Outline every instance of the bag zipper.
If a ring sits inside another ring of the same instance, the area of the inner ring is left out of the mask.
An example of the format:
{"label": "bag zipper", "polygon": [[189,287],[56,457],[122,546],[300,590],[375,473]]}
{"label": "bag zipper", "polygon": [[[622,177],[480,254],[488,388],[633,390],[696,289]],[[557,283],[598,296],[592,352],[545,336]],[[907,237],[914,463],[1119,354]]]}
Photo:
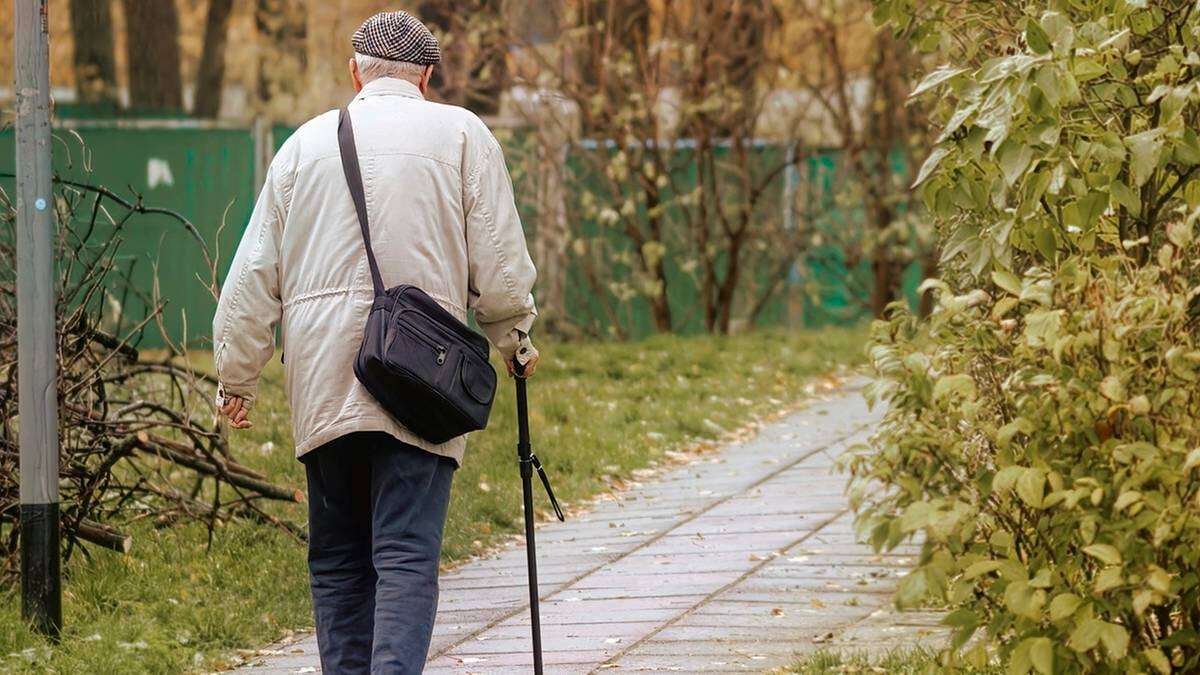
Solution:
{"label": "bag zipper", "polygon": [[405,307],[398,312],[399,316],[408,313],[413,313],[418,315],[437,327],[438,331],[447,335],[453,340],[460,341],[469,348],[470,351],[479,355],[483,360],[487,361],[487,354],[486,350],[481,353],[479,349],[471,342],[471,338],[478,335],[472,331],[468,330],[471,335],[464,335],[459,332],[448,327],[444,327],[435,319],[419,309],[411,307]]}
{"label": "bag zipper", "polygon": [[404,323],[398,320],[397,325],[408,331],[420,340],[434,348],[437,355],[436,361],[439,366],[444,364],[448,353],[448,349],[434,338],[428,335],[428,333],[412,324]]}

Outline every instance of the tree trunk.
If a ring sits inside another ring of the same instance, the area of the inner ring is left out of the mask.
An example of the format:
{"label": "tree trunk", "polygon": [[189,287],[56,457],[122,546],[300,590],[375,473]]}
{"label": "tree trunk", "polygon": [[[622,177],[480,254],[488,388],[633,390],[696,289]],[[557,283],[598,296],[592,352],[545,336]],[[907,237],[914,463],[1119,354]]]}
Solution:
{"label": "tree trunk", "polygon": [[[665,269],[666,251],[661,254],[657,254],[653,265],[648,265],[647,273],[652,273],[657,285],[656,293],[651,297],[656,327],[659,332],[671,332],[673,328],[668,291],[668,279]],[[663,234],[663,220],[660,216],[648,217],[648,230],[652,241],[661,246],[665,240]],[[645,187],[644,192],[647,212],[653,212],[661,203],[661,195],[657,187]],[[644,245],[641,254],[644,263],[649,262]]]}
{"label": "tree trunk", "polygon": [[503,95],[508,88],[509,82],[506,61],[502,52],[494,48],[471,73],[471,81],[479,84],[468,89],[465,107],[480,115],[494,115],[499,114]]}
{"label": "tree trunk", "polygon": [[[891,192],[892,173],[890,155],[905,143],[912,127],[911,108],[907,105],[908,85],[906,77],[907,49],[889,31],[881,30],[875,36],[871,73],[872,105],[869,112],[865,131],[868,142],[872,145],[870,171],[860,177],[869,188],[867,198],[871,215],[871,226],[880,234],[892,226],[897,213],[885,201]],[[873,284],[871,296],[871,307],[875,318],[882,318],[888,304],[900,297],[904,258],[908,252],[899,248],[906,245],[887,235],[875,248],[872,258]]]}
{"label": "tree trunk", "polygon": [[617,67],[622,59],[630,59],[635,67],[641,54],[649,47],[651,6],[642,0],[581,0],[578,11],[579,25],[590,28],[571,56],[575,69],[575,77],[583,91],[592,92],[608,102],[595,112],[584,106],[584,134],[589,135],[614,130],[613,117],[629,107],[627,101],[630,95],[637,93],[630,88],[629,78],[619,76]]}
{"label": "tree trunk", "polygon": [[[652,314],[656,330],[661,333],[669,333],[673,330],[671,312],[665,285],[658,294],[649,297]],[[659,279],[665,278],[661,261],[656,271]]]}
{"label": "tree trunk", "polygon": [[872,254],[871,264],[873,280],[871,295],[870,299],[872,312],[875,318],[884,318],[888,305],[898,297],[902,268],[895,258],[893,253],[888,246],[877,246]]}
{"label": "tree trunk", "polygon": [[497,0],[427,0],[418,6],[419,17],[451,47],[443,49],[443,62],[434,72],[430,87],[439,100],[468,108],[481,115],[493,115],[499,113],[501,96],[508,87],[507,48],[502,3]]}
{"label": "tree trunk", "polygon": [[124,0],[127,31],[126,46],[129,74],[130,103],[133,108],[145,111],[166,112],[178,112],[182,110],[182,85],[180,68],[179,33],[179,20],[175,0]]}
{"label": "tree trunk", "polygon": [[202,55],[197,73],[196,88],[196,96],[193,113],[196,117],[209,118],[216,118],[220,111],[225,70],[225,50],[228,34],[228,29],[233,0],[210,0],[207,14]]}
{"label": "tree trunk", "polygon": [[[902,270],[905,265],[902,261],[906,252],[901,248],[904,244],[896,240],[894,233],[887,230],[892,226],[895,215],[894,210],[883,202],[885,193],[881,191],[881,186],[877,184],[868,189],[868,219],[865,225],[875,231],[876,239],[871,253],[872,283],[870,303],[874,318],[883,318],[887,305],[899,296]],[[887,162],[875,162],[878,171],[890,171]],[[881,147],[877,152],[883,152]]]}
{"label": "tree trunk", "polygon": [[255,25],[259,38],[258,90],[260,100],[268,109],[284,115],[288,113],[294,114],[299,107],[301,94],[305,88],[305,77],[307,70],[307,4],[305,0],[255,0]]}
{"label": "tree trunk", "polygon": [[732,314],[736,291],[741,280],[741,252],[744,242],[743,230],[729,236],[729,246],[727,254],[729,258],[725,278],[719,287],[717,299],[717,328],[720,334],[726,335],[730,334]]}
{"label": "tree trunk", "polygon": [[453,35],[455,23],[455,15],[450,0],[426,0],[418,5],[418,18],[437,36],[442,47],[442,61],[434,70],[429,86],[434,98],[442,102],[461,105],[463,100],[460,84],[461,78],[458,73],[462,56],[460,51],[447,48],[447,37]]}
{"label": "tree trunk", "polygon": [[[718,44],[725,44],[729,50],[719,49],[721,61],[729,61],[727,66],[721,65],[713,70],[725,70],[730,84],[727,90],[731,95],[727,105],[729,111],[723,118],[719,133],[724,136],[752,136],[758,112],[758,97],[756,93],[759,71],[762,63],[761,54],[764,48],[765,32],[770,16],[769,4],[758,0],[743,0],[728,7],[716,10],[729,15],[728,25],[716,30],[729,31],[725,40],[718,40]],[[715,23],[718,15],[707,17]]]}
{"label": "tree trunk", "polygon": [[473,16],[482,20],[478,46],[479,52],[469,77],[465,106],[480,115],[494,115],[500,112],[501,97],[510,84],[507,63],[507,46],[504,39],[502,10],[500,0],[478,0],[478,7]]}
{"label": "tree trunk", "polygon": [[70,5],[71,30],[74,47],[74,64],[76,87],[80,103],[114,105],[117,101],[115,55],[111,0],[71,0]]}

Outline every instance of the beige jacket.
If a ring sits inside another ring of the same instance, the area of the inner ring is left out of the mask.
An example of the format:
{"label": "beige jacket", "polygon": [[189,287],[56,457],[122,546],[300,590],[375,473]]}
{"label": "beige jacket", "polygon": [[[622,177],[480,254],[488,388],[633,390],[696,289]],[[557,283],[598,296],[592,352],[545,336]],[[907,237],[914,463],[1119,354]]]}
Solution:
{"label": "beige jacket", "polygon": [[[236,395],[253,402],[260,371],[273,355],[278,323],[297,457],[346,433],[377,430],[462,463],[465,436],[437,446],[417,438],[383,410],[355,378],[352,368],[373,295],[362,239],[342,169],[336,135],[338,111],[330,111],[304,124],[287,140],[272,162],[265,183],[222,288],[213,328],[216,370],[221,384],[217,396]],[[470,308],[491,342],[509,359],[518,345],[519,333],[528,333],[537,313],[531,293],[536,274],[528,252],[500,145],[482,122],[466,109],[427,102],[413,83],[385,77],[368,83],[350,105],[374,247],[386,287],[404,283],[418,286],[464,322]]]}

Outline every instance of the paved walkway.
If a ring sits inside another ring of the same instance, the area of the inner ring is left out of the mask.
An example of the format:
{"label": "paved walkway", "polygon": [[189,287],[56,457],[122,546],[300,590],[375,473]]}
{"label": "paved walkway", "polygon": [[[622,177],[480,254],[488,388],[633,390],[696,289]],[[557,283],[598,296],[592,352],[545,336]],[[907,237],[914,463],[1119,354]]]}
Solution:
{"label": "paved walkway", "polygon": [[[596,505],[590,513],[539,528],[538,543],[545,659],[549,673],[588,673],[602,670],[698,672],[759,672],[792,663],[798,655],[822,649],[880,652],[938,634],[935,615],[891,612],[890,593],[911,559],[912,549],[881,556],[856,543],[844,493],[845,476],[830,474],[836,457],[867,436],[879,413],[869,411],[858,392],[846,389],[765,427],[753,440],[731,445]],[[531,670],[524,549],[512,548],[443,575],[438,621],[426,673],[517,673]],[[315,639],[311,636],[289,645],[277,646],[249,664],[245,674],[318,673]]]}

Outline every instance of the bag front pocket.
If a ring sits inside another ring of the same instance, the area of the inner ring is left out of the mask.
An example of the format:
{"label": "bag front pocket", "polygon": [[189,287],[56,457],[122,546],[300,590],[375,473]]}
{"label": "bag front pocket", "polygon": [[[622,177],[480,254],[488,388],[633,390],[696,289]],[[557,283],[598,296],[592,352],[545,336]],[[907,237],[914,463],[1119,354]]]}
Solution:
{"label": "bag front pocket", "polygon": [[470,356],[465,356],[462,361],[459,373],[461,385],[470,398],[482,406],[489,406],[494,398],[496,387],[496,373],[486,361],[482,361]]}

